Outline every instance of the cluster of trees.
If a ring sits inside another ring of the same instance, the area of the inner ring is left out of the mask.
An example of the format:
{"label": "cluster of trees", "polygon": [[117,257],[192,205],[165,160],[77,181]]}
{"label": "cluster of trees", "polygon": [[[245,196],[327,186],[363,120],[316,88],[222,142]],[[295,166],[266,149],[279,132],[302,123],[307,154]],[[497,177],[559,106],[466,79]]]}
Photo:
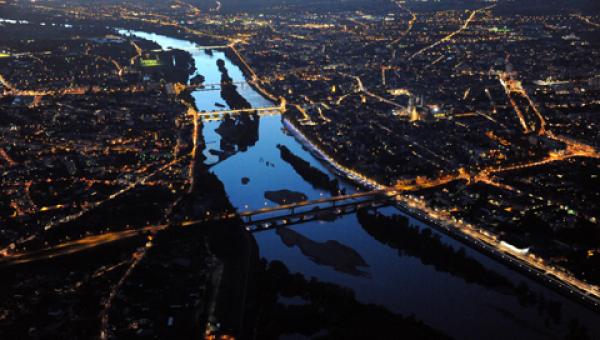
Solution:
{"label": "cluster of trees", "polygon": [[280,151],[281,158],[292,166],[297,173],[306,181],[310,183],[313,187],[323,189],[328,191],[333,195],[337,195],[339,192],[338,180],[334,179],[330,179],[327,174],[314,167],[307,161],[296,155],[284,145],[278,144],[277,146]]}

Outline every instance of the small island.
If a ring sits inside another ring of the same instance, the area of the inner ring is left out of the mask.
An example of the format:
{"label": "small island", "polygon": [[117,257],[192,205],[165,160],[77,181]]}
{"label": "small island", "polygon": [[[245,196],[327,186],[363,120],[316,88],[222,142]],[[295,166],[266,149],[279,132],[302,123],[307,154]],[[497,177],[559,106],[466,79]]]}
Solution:
{"label": "small island", "polygon": [[201,85],[205,82],[205,78],[203,75],[199,74],[196,75],[190,78],[190,85]]}
{"label": "small island", "polygon": [[263,196],[268,200],[276,203],[281,205],[286,204],[290,204],[305,201],[309,198],[304,193],[291,191],[292,190],[282,189],[284,190],[272,191],[266,191]]}
{"label": "small island", "polygon": [[333,195],[339,195],[339,189],[338,182],[336,179],[332,179],[325,173],[314,167],[307,161],[296,155],[288,148],[284,145],[278,144],[277,147],[280,151],[281,158],[292,166],[297,173],[306,181],[310,183],[314,188],[318,188],[329,191]]}

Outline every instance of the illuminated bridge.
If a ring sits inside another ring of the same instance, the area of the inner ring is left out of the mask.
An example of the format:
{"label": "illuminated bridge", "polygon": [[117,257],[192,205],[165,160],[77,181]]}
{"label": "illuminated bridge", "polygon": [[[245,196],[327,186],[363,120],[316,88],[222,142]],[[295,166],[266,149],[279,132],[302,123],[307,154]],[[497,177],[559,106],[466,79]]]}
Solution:
{"label": "illuminated bridge", "polygon": [[257,108],[237,109],[223,110],[203,112],[199,112],[198,115],[203,121],[207,121],[222,120],[226,116],[230,116],[239,115],[243,113],[253,113],[257,114],[261,116],[278,115],[283,114],[286,110],[286,100],[281,100],[280,106],[276,106]]}
{"label": "illuminated bridge", "polygon": [[212,111],[206,112],[201,112],[197,115],[204,121],[210,121],[223,120],[227,116],[232,116],[239,115],[243,113],[254,113],[263,116],[279,115],[284,111],[279,107],[266,107],[262,108],[253,108],[233,110]]}
{"label": "illuminated bridge", "polygon": [[305,201],[291,204],[287,204],[250,211],[242,212],[236,215],[243,219],[244,226],[248,231],[255,232],[317,220],[326,220],[329,218],[355,213],[359,208],[377,208],[389,205],[393,203],[390,196],[384,191],[370,191],[372,192],[359,193]]}
{"label": "illuminated bridge", "polygon": [[[190,90],[197,91],[213,91],[220,90],[222,86],[222,83],[210,83],[208,84],[201,84],[189,85],[185,85],[185,88]],[[241,88],[245,88],[247,86],[251,86],[245,81],[238,81],[236,82],[232,82],[229,84],[241,86]]]}

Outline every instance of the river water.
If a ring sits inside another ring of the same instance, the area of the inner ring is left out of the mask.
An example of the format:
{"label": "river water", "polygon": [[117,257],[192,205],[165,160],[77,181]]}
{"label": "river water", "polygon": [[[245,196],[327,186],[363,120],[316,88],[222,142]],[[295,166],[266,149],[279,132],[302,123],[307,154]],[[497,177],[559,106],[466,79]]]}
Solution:
{"label": "river water", "polygon": [[[295,237],[305,243],[322,245],[333,239],[359,255],[365,262],[352,270],[337,267],[302,248],[300,243],[283,243],[282,236],[273,230],[254,233],[261,257],[284,262],[291,272],[353,289],[359,302],[379,304],[394,312],[415,318],[457,339],[564,339],[573,319],[585,326],[593,339],[600,338],[600,319],[596,313],[570,300],[470,247],[434,230],[445,244],[455,248],[464,247],[467,255],[481,263],[487,269],[506,278],[516,287],[526,287],[531,294],[555,305],[558,315],[550,316],[539,303],[529,303],[510,289],[496,289],[474,282],[432,263],[413,253],[409,255],[377,240],[364,230],[354,213],[331,221],[315,221],[289,227]],[[309,153],[291,136],[284,131],[281,116],[260,117],[257,141],[221,160],[208,150],[220,150],[221,137],[216,130],[221,122],[204,123],[203,132],[207,147],[204,151],[206,162],[223,183],[232,204],[240,210],[253,209],[275,205],[264,198],[264,191],[286,189],[304,193],[311,199],[331,195],[327,192],[314,188],[297,174],[292,167],[280,158],[278,144],[286,145],[292,152],[333,177],[333,173]],[[198,73],[205,76],[207,84],[220,83],[221,75],[216,64],[217,59],[223,59],[233,81],[246,82],[240,68],[219,51],[205,52],[191,42],[149,33],[122,31],[123,33],[154,41],[164,49],[173,48],[187,50],[193,55]],[[215,103],[225,104],[218,91],[197,91],[193,93],[197,109],[205,111],[223,109]],[[254,108],[274,105],[247,85],[240,85],[237,91],[250,102]],[[393,207],[381,209],[384,214],[402,214]],[[357,188],[342,180],[342,187],[351,192]],[[425,229],[431,228],[409,217],[411,223]],[[242,183],[242,177],[248,177],[249,183]]]}

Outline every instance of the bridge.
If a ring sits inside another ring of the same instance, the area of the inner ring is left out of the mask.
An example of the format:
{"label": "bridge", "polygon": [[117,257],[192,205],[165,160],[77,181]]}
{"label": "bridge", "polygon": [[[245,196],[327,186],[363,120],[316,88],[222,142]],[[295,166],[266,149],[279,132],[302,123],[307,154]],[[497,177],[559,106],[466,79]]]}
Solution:
{"label": "bridge", "polygon": [[377,208],[389,205],[392,203],[390,195],[385,191],[373,191],[347,195],[343,195],[276,206],[238,213],[236,216],[242,219],[245,229],[251,232],[256,232],[268,230],[275,228],[317,220],[325,220],[332,217],[345,215],[355,213],[358,209],[367,207],[372,208]]}
{"label": "bridge", "polygon": [[[192,48],[187,48],[179,47],[175,49],[180,50],[187,52],[192,52],[206,50],[223,50],[228,49],[232,46],[224,45],[203,46],[201,46],[196,45],[198,46],[196,46]],[[161,49],[154,49],[149,51],[153,52],[162,52],[165,50]],[[168,47],[167,50],[171,50],[174,48]]]}
{"label": "bridge", "polygon": [[209,111],[204,111],[197,114],[200,119],[204,121],[215,121],[222,120],[226,116],[232,116],[239,115],[245,113],[254,113],[260,116],[280,115],[286,111],[286,101],[282,98],[279,106],[275,106],[256,108],[234,109],[225,110]]}
{"label": "bridge", "polygon": [[279,115],[285,110],[278,107],[265,107],[261,108],[254,108],[231,110],[212,111],[206,112],[201,112],[197,115],[204,121],[214,121],[223,120],[224,117],[228,115],[231,116],[239,115],[243,113],[255,113],[261,116]]}
{"label": "bridge", "polygon": [[[185,85],[185,88],[190,90],[197,91],[213,91],[220,90],[223,84],[221,83],[211,83],[207,84],[195,84]],[[244,88],[246,86],[251,86],[245,81],[235,81],[237,82],[233,82],[229,83],[229,84],[242,86],[240,87]]]}

